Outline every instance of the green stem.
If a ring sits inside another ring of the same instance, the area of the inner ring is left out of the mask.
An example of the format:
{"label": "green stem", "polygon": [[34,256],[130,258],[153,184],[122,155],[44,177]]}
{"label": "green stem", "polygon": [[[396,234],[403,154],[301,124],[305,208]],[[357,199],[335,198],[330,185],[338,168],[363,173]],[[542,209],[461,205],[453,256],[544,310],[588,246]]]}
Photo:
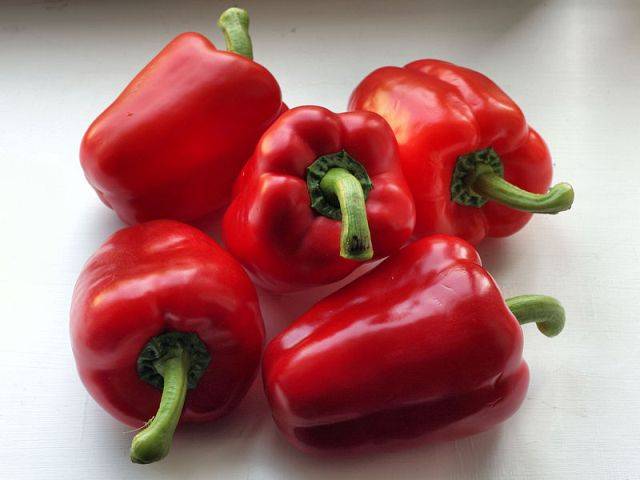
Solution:
{"label": "green stem", "polygon": [[552,187],[547,193],[541,194],[532,193],[515,186],[504,179],[504,169],[501,159],[491,147],[459,156],[455,165],[450,188],[452,201],[461,205],[479,208],[486,204],[487,200],[493,200],[514,209],[534,213],[541,213],[554,214],[571,208],[574,198],[573,188],[568,183],[560,183]]}
{"label": "green stem", "polygon": [[130,453],[131,460],[135,463],[146,464],[158,461],[167,455],[171,447],[173,436],[182,412],[186,396],[188,379],[187,378],[190,367],[190,353],[181,346],[176,346],[168,354],[154,362],[155,370],[162,375],[164,382],[160,404],[157,412],[150,423],[146,426],[133,438]]}
{"label": "green stem", "polygon": [[485,173],[475,177],[470,187],[477,194],[515,209],[533,213],[541,213],[554,214],[571,208],[574,198],[573,188],[567,183],[560,183],[555,185],[546,194],[537,194],[526,191],[508,182],[503,178],[495,173]]}
{"label": "green stem", "polygon": [[562,306],[555,298],[542,295],[524,295],[515,297],[506,300],[506,304],[521,325],[533,322],[537,324],[538,329],[546,336],[551,337],[558,335],[564,329],[565,319],[565,312]]}
{"label": "green stem", "polygon": [[346,169],[340,168],[331,168],[324,176],[320,183],[320,187],[325,196],[337,198],[340,208],[342,219],[340,250],[340,255],[345,258],[362,261],[371,259],[373,255],[369,228],[367,218],[364,191],[358,179]]}
{"label": "green stem", "polygon": [[223,33],[227,50],[245,57],[249,59],[253,59],[252,43],[249,34],[249,17],[246,10],[237,7],[233,7],[224,11],[220,17],[217,24]]}

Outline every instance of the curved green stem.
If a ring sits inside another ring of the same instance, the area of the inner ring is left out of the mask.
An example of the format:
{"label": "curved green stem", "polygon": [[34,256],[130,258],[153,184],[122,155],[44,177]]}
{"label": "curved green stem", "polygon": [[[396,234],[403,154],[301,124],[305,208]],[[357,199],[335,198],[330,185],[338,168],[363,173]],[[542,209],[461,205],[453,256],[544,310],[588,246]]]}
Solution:
{"label": "curved green stem", "polygon": [[565,312],[562,306],[555,298],[542,295],[523,295],[515,297],[506,300],[506,304],[521,325],[533,322],[535,322],[540,332],[549,337],[557,336],[563,329],[565,322]]}
{"label": "curved green stem", "polygon": [[136,434],[132,441],[130,453],[131,460],[135,463],[146,464],[158,461],[167,455],[171,447],[173,436],[182,412],[186,396],[188,379],[187,378],[190,367],[190,353],[180,346],[176,346],[168,354],[154,362],[155,369],[161,374],[164,380],[161,401],[157,412],[149,424]]}
{"label": "curved green stem", "polygon": [[486,204],[487,200],[493,200],[514,209],[534,213],[541,213],[554,214],[571,208],[574,198],[573,188],[568,183],[560,183],[552,187],[547,193],[539,194],[526,191],[510,183],[504,179],[504,168],[500,156],[490,147],[485,149],[475,151],[458,157],[451,180],[450,188],[452,201],[461,205],[479,208]]}
{"label": "curved green stem", "polygon": [[546,194],[537,194],[526,191],[508,182],[503,178],[495,173],[486,173],[476,176],[469,188],[483,197],[496,201],[511,208],[528,212],[554,214],[571,208],[574,198],[573,188],[567,183],[560,183],[555,185]]}
{"label": "curved green stem", "polygon": [[325,196],[337,198],[340,208],[342,219],[340,250],[340,255],[345,258],[362,261],[372,259],[373,251],[367,217],[364,192],[359,180],[347,170],[342,168],[331,168],[324,176],[320,183],[320,187]]}
{"label": "curved green stem", "polygon": [[237,7],[233,7],[224,11],[218,20],[217,24],[223,33],[227,50],[243,56],[249,59],[253,59],[252,43],[249,34],[249,17],[246,10]]}

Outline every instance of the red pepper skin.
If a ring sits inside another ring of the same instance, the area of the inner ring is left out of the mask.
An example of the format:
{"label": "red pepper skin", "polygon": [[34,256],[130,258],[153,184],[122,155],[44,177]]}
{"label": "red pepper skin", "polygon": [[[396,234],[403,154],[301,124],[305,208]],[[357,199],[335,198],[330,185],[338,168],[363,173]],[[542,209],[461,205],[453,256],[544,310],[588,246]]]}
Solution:
{"label": "red pepper skin", "polygon": [[415,234],[419,236],[441,233],[459,236],[474,244],[487,237],[502,237],[511,235],[523,228],[531,218],[531,213],[515,210],[491,200],[480,208],[461,205],[451,200],[451,179],[457,157],[492,146],[500,156],[504,167],[504,179],[523,189],[535,193],[545,193],[552,181],[552,164],[550,154],[543,140],[537,132],[529,127],[520,108],[490,79],[475,71],[439,60],[419,60],[402,67],[384,67],[374,71],[357,86],[350,99],[349,109],[374,111],[384,117],[393,129],[399,144],[402,167],[416,202],[417,218]]}
{"label": "red pepper skin", "polygon": [[251,159],[247,162],[234,187],[234,197],[224,217],[223,238],[228,249],[252,274],[258,283],[271,291],[288,292],[311,286],[331,283],[344,278],[362,263],[339,256],[341,222],[316,214],[310,206],[310,197],[306,181],[306,170],[319,156],[345,150],[367,170],[374,186],[366,201],[366,211],[375,258],[385,257],[401,247],[410,238],[415,222],[415,211],[412,198],[398,162],[396,141],[390,128],[380,116],[369,112],[334,113],[322,107],[306,106],[292,109],[281,116],[267,131],[259,142]]}
{"label": "red pepper skin", "polygon": [[349,449],[380,444],[394,440],[450,440],[486,430],[512,415],[523,401],[528,385],[528,367],[522,358],[523,336],[520,325],[505,303],[492,277],[482,268],[479,256],[470,244],[458,238],[438,235],[422,239],[406,247],[373,270],[315,305],[268,345],[263,360],[263,376],[266,393],[277,425],[292,443],[303,450]]}
{"label": "red pepper skin", "polygon": [[73,350],[80,376],[88,391],[102,407],[119,420],[133,427],[139,427],[156,414],[162,392],[139,378],[136,368],[137,358],[146,343],[153,337],[168,331],[195,332],[211,354],[211,362],[195,389],[188,391],[181,422],[209,422],[230,411],[242,398],[255,378],[263,344],[264,331],[255,288],[240,265],[211,239],[197,229],[174,221],[160,220],[122,229],[109,238],[87,262],[76,284],[71,307],[71,335]]}
{"label": "red pepper skin", "polygon": [[170,42],[131,82],[120,95],[90,126],[83,138],[80,151],[81,164],[87,179],[104,203],[115,211],[122,220],[129,224],[160,218],[193,221],[224,206],[228,201],[235,178],[252,152],[260,136],[285,107],[282,103],[280,89],[274,77],[261,65],[234,53],[217,50],[208,39],[197,33],[183,33]]}

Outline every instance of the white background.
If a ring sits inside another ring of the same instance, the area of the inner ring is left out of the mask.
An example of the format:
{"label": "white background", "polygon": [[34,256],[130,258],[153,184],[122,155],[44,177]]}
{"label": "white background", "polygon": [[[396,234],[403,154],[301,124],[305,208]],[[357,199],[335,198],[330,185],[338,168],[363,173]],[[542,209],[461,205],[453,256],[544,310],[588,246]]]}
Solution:
{"label": "white background", "polygon": [[[101,410],[86,393],[75,372],[68,336],[68,312],[72,287],[85,260],[109,234],[121,226],[114,214],[102,205],[84,180],[78,161],[78,143],[88,124],[164,44],[181,31],[198,30],[224,45],[215,24],[222,2],[114,2],[7,0],[0,2],[0,275],[0,478],[87,478],[344,479],[635,479],[640,478],[640,346],[639,292],[640,226],[638,182],[640,178],[640,2],[443,2],[244,2],[251,14],[256,59],[277,75],[289,106],[316,103],[341,112],[353,86],[374,67],[428,57],[447,59],[485,72],[519,102],[531,122],[548,141],[556,163],[555,179],[570,181],[576,189],[576,204],[569,213],[535,218],[524,231],[507,240],[484,242],[479,251],[507,296],[525,293],[552,293],[564,303],[568,317],[566,330],[557,339],[546,339],[532,327],[525,328],[525,354],[533,375],[526,402],[514,417],[493,431],[457,442],[340,459],[311,457],[295,451],[280,437],[271,420],[258,382],[236,412],[215,424],[179,429],[169,458],[152,466],[130,465],[127,455],[132,433]],[[326,290],[287,298],[260,294],[270,336],[323,295]]]}

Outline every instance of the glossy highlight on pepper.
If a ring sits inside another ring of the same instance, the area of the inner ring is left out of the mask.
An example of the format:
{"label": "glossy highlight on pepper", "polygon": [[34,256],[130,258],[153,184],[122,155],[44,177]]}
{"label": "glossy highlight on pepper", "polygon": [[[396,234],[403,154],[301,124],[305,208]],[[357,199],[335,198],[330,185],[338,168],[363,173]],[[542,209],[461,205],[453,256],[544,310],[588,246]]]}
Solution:
{"label": "glossy highlight on pepper", "polygon": [[209,237],[195,228],[175,221],[158,220],[123,229],[112,235],[87,262],[77,281],[72,300],[70,329],[73,351],[79,374],[85,386],[96,402],[117,419],[135,428],[146,426],[134,437],[130,458],[137,463],[149,463],[163,458],[169,451],[174,430],[180,422],[210,422],[230,412],[243,397],[256,376],[264,338],[264,330],[255,288],[241,266]]}
{"label": "glossy highlight on pepper", "polygon": [[265,389],[275,422],[288,440],[302,450],[344,451],[409,440],[434,441],[457,439],[489,429],[513,415],[524,400],[529,381],[529,369],[522,358],[523,340],[521,324],[535,322],[546,336],[556,336],[564,327],[564,310],[556,300],[547,296],[530,295],[504,300],[493,278],[482,268],[479,256],[470,244],[456,237],[437,235],[422,239],[406,247],[357,280],[319,302],[271,341],[264,354],[262,371]]}
{"label": "glossy highlight on pepper", "polygon": [[418,237],[438,233],[456,235],[476,244],[486,237],[502,237],[511,235],[524,227],[534,213],[557,213],[570,208],[574,199],[574,191],[568,183],[560,183],[549,189],[552,177],[552,163],[549,151],[541,136],[528,125],[520,108],[491,80],[478,72],[444,61],[428,59],[412,62],[403,67],[382,67],[371,73],[356,87],[349,101],[349,109],[374,111],[384,117],[392,128],[398,141],[402,167],[416,202],[417,219],[415,233]]}
{"label": "glossy highlight on pepper", "polygon": [[86,178],[104,203],[115,211],[124,222],[129,224],[162,218],[192,222],[225,206],[229,199],[234,180],[251,154],[260,136],[286,107],[282,102],[280,89],[274,77],[262,66],[252,61],[252,47],[248,32],[248,16],[244,10],[233,8],[222,13],[219,24],[223,30],[230,51],[220,51],[202,34],[191,32],[181,34],[166,45],[163,50],[144,67],[116,99],[90,126],[84,136],[80,150],[80,159]]}

